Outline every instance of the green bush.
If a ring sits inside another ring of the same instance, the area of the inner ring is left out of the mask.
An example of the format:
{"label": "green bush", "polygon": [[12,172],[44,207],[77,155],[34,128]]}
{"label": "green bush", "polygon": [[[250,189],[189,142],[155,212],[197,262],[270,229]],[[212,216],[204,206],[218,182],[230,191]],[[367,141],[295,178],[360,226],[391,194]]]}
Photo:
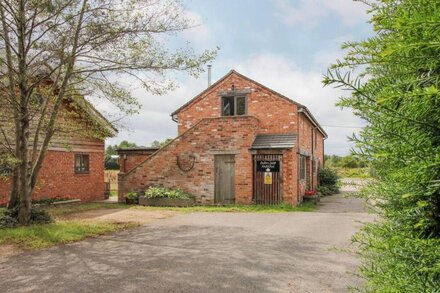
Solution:
{"label": "green bush", "polygon": [[322,195],[325,196],[334,194],[339,192],[339,187],[337,185],[331,186],[327,186],[321,185],[317,187],[317,191]]}
{"label": "green bush", "polygon": [[183,199],[187,199],[191,197],[190,194],[184,192],[178,189],[170,189],[159,187],[150,187],[145,193],[145,197],[150,198],[164,198]]}
{"label": "green bush", "polygon": [[1,214],[0,217],[0,229],[5,228],[13,228],[18,226],[18,219],[10,216],[11,215],[5,214]]}
{"label": "green bush", "polygon": [[365,158],[374,172],[372,181],[364,188],[363,193],[374,206],[380,220],[365,226],[354,240],[361,246],[360,252],[363,262],[360,269],[366,280],[365,292],[440,292],[440,101],[440,1],[420,0],[383,1],[361,1],[371,3],[369,10],[375,34],[365,40],[345,43],[344,48],[348,50],[345,58],[338,60],[325,77],[324,83],[351,92],[340,100],[337,106],[348,107],[367,122],[364,128],[352,138],[357,154]]}
{"label": "green bush", "polygon": [[362,275],[367,279],[364,290],[367,292],[439,292],[440,284],[440,238],[422,238],[388,221],[382,221],[384,222],[368,224],[355,236],[354,241],[360,244],[360,254],[364,264],[359,268]]}
{"label": "green bush", "polygon": [[337,173],[334,169],[327,168],[323,168],[318,171],[318,178],[319,186],[317,187],[317,191],[321,193],[321,195],[329,195],[334,194],[339,192],[338,182],[339,178],[338,174]]}
{"label": "green bush", "polygon": [[138,204],[139,202],[139,194],[136,192],[129,192],[125,195],[126,203],[129,204]]}
{"label": "green bush", "polygon": [[339,177],[337,172],[336,171],[336,170],[328,168],[323,168],[318,171],[318,180],[320,185],[329,186],[336,185],[338,181]]}
{"label": "green bush", "polygon": [[[6,209],[4,212],[0,213],[0,228],[13,228],[18,226],[18,209]],[[53,218],[49,213],[44,210],[41,210],[33,208],[31,210],[31,219],[30,224],[46,224],[54,222]]]}

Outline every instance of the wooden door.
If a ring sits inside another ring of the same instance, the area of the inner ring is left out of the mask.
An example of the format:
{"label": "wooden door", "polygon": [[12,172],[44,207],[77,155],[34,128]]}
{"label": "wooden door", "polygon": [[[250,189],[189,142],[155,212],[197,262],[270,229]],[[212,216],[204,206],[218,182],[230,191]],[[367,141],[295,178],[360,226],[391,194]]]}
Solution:
{"label": "wooden door", "polygon": [[235,155],[215,155],[215,194],[214,198],[216,204],[233,204],[235,201]]}
{"label": "wooden door", "polygon": [[265,204],[269,205],[282,203],[282,155],[259,154],[253,156],[253,199],[256,204]]}

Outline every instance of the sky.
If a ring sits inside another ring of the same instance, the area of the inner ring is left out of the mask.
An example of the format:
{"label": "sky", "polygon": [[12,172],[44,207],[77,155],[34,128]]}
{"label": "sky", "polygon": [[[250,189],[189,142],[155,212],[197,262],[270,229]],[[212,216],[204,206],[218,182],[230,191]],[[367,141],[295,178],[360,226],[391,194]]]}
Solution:
{"label": "sky", "polygon": [[[201,52],[206,49],[220,48],[217,58],[212,62],[212,78],[214,82],[233,69],[308,107],[329,135],[325,143],[325,154],[348,155],[352,146],[347,137],[358,131],[364,122],[353,115],[349,109],[341,109],[334,105],[343,92],[330,87],[323,87],[321,80],[329,65],[344,56],[344,52],[339,48],[343,42],[361,40],[373,34],[371,26],[368,22],[367,8],[364,4],[350,0],[205,0],[183,0],[186,13],[198,26],[182,33],[178,38],[189,43],[196,51]],[[197,79],[188,75],[175,76],[178,88],[161,96],[154,96],[143,89],[134,87],[133,93],[142,105],[140,113],[123,119],[118,136],[107,140],[106,144],[117,144],[124,139],[147,147],[155,140],[162,140],[177,136],[177,124],[171,120],[170,114],[207,87],[207,74],[203,74]],[[98,105],[98,109],[106,111],[105,105]]]}

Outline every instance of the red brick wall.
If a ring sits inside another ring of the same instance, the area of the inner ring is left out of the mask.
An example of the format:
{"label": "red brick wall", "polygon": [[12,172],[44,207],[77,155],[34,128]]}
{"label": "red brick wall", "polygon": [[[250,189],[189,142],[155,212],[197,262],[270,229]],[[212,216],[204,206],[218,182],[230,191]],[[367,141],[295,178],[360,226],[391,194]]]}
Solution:
{"label": "red brick wall", "polygon": [[[229,117],[227,118],[217,118],[203,119],[194,127],[158,152],[132,171],[120,176],[119,189],[119,200],[123,202],[125,193],[132,191],[140,192],[145,190],[150,186],[163,186],[169,188],[179,188],[196,196],[197,202],[203,204],[210,204],[214,202],[214,154],[235,154],[235,192],[237,203],[251,203],[252,197],[252,161],[249,149],[253,141],[258,124],[258,120],[253,117]],[[178,168],[177,161],[177,156],[182,154],[195,154],[195,161],[193,169],[186,172]]]}
{"label": "red brick wall", "polygon": [[[324,159],[323,147],[324,139],[322,133],[318,131],[308,118],[304,114],[300,114],[299,119],[299,129],[298,133],[299,137],[299,148],[301,151],[305,151],[311,155],[307,160],[307,168],[308,174],[311,179],[310,184],[310,189],[316,189],[316,187],[318,182],[317,169],[320,161],[322,166]],[[300,195],[302,196],[307,188],[306,180],[300,180]],[[315,166],[315,171],[313,174],[312,167],[312,158],[315,158],[316,163]],[[313,135],[315,135],[316,145],[314,143]]]}
{"label": "red brick wall", "polygon": [[[142,192],[150,186],[159,186],[182,189],[196,196],[199,203],[206,204],[214,203],[214,154],[228,153],[235,154],[235,185],[237,203],[251,203],[252,197],[252,154],[249,149],[257,133],[298,133],[299,144],[294,148],[282,151],[283,157],[283,195],[284,201],[295,205],[301,202],[306,188],[306,181],[299,181],[299,151],[305,151],[323,161],[323,136],[317,131],[318,144],[316,148],[312,148],[312,131],[314,127],[304,114],[298,113],[298,106],[273,92],[233,72],[221,82],[214,86],[190,104],[178,112],[178,132],[181,136],[130,172],[119,176],[119,200],[123,202],[125,193],[131,191]],[[248,111],[246,116],[232,117],[221,117],[221,98],[220,93],[229,91],[233,88],[238,91],[248,91],[247,98]],[[194,168],[187,172],[179,170],[176,159],[179,154],[195,154],[196,159]],[[316,186],[317,178],[314,174],[312,187]],[[312,174],[310,159],[308,171]]]}
{"label": "red brick wall", "polygon": [[8,195],[10,188],[10,182],[9,178],[0,177],[0,206],[4,206],[7,205],[9,195]]}
{"label": "red brick wall", "polygon": [[[119,200],[123,202],[125,193],[132,191],[140,192],[144,191],[150,186],[163,186],[169,188],[178,188],[195,195],[198,203],[203,204],[214,204],[214,158],[216,154],[235,154],[235,189],[236,203],[245,204],[250,204],[252,200],[253,182],[252,153],[249,149],[259,128],[259,121],[253,117],[219,117],[204,119],[169,145],[147,160],[131,172],[120,176],[119,187]],[[297,172],[295,167],[296,163],[296,149],[281,151],[283,155],[283,192],[284,202],[295,205],[298,203],[296,186]],[[177,155],[190,153],[196,156],[194,168],[187,172],[180,170],[177,165]]]}
{"label": "red brick wall", "polygon": [[247,90],[252,91],[247,95],[248,111],[247,115],[253,116],[259,119],[260,123],[258,133],[297,133],[297,106],[266,89],[234,73],[214,87],[202,97],[198,99],[187,107],[181,110],[178,114],[178,131],[179,135],[188,129],[203,118],[214,117],[219,117],[221,114],[221,101],[220,92],[231,90],[232,84],[238,90]]}
{"label": "red brick wall", "polygon": [[128,151],[124,150],[119,150],[118,152],[119,158],[120,172],[126,173],[138,165],[156,151],[157,150],[132,150]]}
{"label": "red brick wall", "polygon": [[[257,133],[297,133],[299,136],[299,145],[296,149],[297,153],[300,149],[309,153],[317,159],[316,166],[318,166],[318,160],[323,161],[323,135],[315,129],[317,142],[316,147],[312,149],[312,132],[315,127],[308,118],[304,114],[298,113],[298,108],[296,104],[290,102],[270,91],[253,82],[233,73],[225,79],[178,113],[178,132],[180,134],[187,130],[203,118],[210,117],[219,117],[221,114],[221,97],[219,93],[231,90],[233,84],[236,90],[247,90],[251,92],[247,95],[248,115],[258,118],[260,122]],[[292,198],[293,202],[302,201],[302,197],[307,187],[306,180],[299,180],[299,156],[295,153],[291,153],[292,170],[292,179],[285,178],[285,182],[289,181],[289,184],[293,185],[292,190],[297,194],[296,198]],[[317,182],[317,171],[313,176],[311,158],[307,160],[309,176],[311,176],[310,184],[312,189],[316,188]],[[292,194],[290,191],[285,194]]]}
{"label": "red brick wall", "polygon": [[[104,199],[104,146],[102,142],[102,152],[73,152],[51,151],[48,152],[39,175],[36,189],[33,195],[34,200],[58,197],[64,198],[79,199],[83,201],[88,201]],[[90,170],[89,174],[74,174],[74,154],[79,153],[89,154],[90,166]],[[6,203],[8,199],[10,187],[8,182],[0,179],[0,203]]]}
{"label": "red brick wall", "polygon": [[120,165],[120,171],[125,173],[126,172],[127,172],[140,163],[148,157],[150,155],[138,154],[131,154],[127,155],[126,159],[120,157],[119,159]]}

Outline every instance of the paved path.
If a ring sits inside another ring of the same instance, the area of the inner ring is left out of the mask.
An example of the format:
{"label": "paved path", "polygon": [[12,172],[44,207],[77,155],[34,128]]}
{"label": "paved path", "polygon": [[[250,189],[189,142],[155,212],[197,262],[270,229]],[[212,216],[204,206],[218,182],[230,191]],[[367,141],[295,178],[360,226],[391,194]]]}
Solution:
{"label": "paved path", "polygon": [[350,237],[360,226],[359,221],[369,221],[373,218],[362,210],[362,202],[337,196],[325,198],[322,208],[312,213],[282,213],[274,214],[252,213],[193,213],[156,221],[140,228],[69,245],[60,246],[42,251],[23,254],[0,260],[0,287],[2,292],[345,292],[349,284],[359,284],[359,280],[353,274],[359,262],[351,251],[355,248],[350,245]]}

